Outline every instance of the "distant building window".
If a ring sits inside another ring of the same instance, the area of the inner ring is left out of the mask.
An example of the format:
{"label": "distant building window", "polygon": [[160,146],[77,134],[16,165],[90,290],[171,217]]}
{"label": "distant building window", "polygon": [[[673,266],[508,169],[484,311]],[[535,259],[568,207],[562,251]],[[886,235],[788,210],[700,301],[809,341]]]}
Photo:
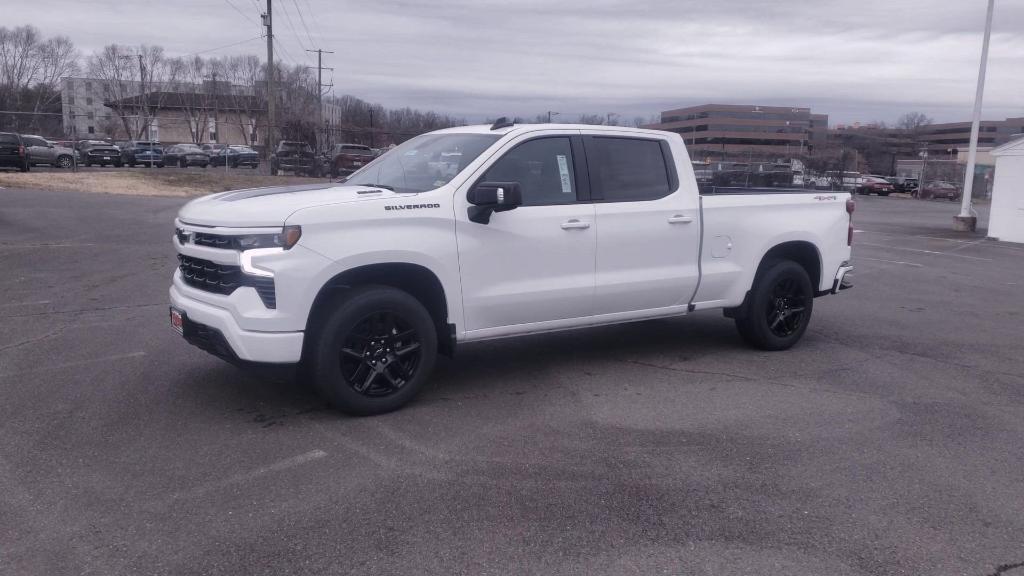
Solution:
{"label": "distant building window", "polygon": [[92,106],[91,105],[93,104],[93,100],[91,97],[87,97],[86,100],[86,105]]}
{"label": "distant building window", "polygon": [[90,134],[94,134],[95,132],[94,126],[88,126],[87,131]]}
{"label": "distant building window", "polygon": [[92,82],[90,81],[86,81],[85,84],[86,90],[92,91]]}
{"label": "distant building window", "polygon": [[87,118],[90,120],[94,120],[95,118],[95,114],[93,111],[89,111],[87,114]]}
{"label": "distant building window", "polygon": [[73,106],[75,105],[75,99],[73,95],[69,95],[68,98],[68,105]]}

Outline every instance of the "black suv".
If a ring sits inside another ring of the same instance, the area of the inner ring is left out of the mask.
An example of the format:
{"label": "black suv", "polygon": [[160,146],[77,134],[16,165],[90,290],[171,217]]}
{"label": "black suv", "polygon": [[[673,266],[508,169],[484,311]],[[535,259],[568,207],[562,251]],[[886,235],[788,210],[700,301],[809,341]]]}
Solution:
{"label": "black suv", "polygon": [[83,140],[78,142],[77,146],[80,154],[82,163],[86,166],[97,164],[104,167],[108,164],[118,167],[122,166],[121,151],[117,146],[101,140]]}
{"label": "black suv", "polygon": [[28,153],[19,134],[13,133],[0,132],[0,167],[10,167],[17,168],[22,172],[28,172],[30,168]]}
{"label": "black suv", "polygon": [[292,172],[296,174],[303,174],[308,176],[319,177],[321,172],[321,163],[308,143],[296,141],[280,141],[270,160],[270,175],[275,175],[282,171]]}

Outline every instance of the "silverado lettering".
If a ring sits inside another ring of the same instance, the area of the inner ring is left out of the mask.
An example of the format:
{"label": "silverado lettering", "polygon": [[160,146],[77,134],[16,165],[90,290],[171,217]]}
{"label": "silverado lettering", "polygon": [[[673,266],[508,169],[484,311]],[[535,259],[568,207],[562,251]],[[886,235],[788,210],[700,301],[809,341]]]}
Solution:
{"label": "silverado lettering", "polygon": [[383,208],[388,211],[393,210],[402,210],[421,209],[440,208],[440,204],[436,203],[430,204],[418,204],[396,205],[388,205]]}

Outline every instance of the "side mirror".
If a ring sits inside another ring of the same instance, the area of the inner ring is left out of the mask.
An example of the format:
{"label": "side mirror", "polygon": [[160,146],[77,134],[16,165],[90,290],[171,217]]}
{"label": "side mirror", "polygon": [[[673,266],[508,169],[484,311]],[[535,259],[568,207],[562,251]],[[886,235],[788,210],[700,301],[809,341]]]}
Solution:
{"label": "side mirror", "polygon": [[491,216],[494,212],[501,212],[511,210],[522,205],[522,197],[521,188],[518,182],[483,182],[473,187],[467,194],[467,200],[471,205],[468,211],[468,218],[475,223],[488,224]]}

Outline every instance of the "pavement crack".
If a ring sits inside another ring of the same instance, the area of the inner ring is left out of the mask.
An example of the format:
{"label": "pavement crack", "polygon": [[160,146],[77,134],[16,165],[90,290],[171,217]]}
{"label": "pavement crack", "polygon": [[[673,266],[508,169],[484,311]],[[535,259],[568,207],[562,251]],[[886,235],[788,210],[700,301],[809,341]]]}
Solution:
{"label": "pavement crack", "polygon": [[725,372],[673,367],[636,360],[627,360],[618,360],[621,362],[665,370],[676,372],[703,375],[716,375],[730,377],[749,381],[756,380],[749,376]]}
{"label": "pavement crack", "polygon": [[1018,563],[1007,564],[1003,564],[996,566],[995,571],[991,573],[985,576],[1000,576],[1005,573],[1009,571],[1024,567],[1024,562],[1016,562]]}
{"label": "pavement crack", "polygon": [[63,332],[65,327],[62,326],[58,328],[40,336],[32,338],[11,344],[0,347],[0,352],[2,352],[42,341],[58,335]]}
{"label": "pavement crack", "polygon": [[100,311],[118,310],[159,306],[167,306],[167,303],[148,303],[146,304],[137,304],[114,306],[88,308],[67,310],[53,311],[25,314],[21,314],[2,316],[0,318],[19,318],[43,316]]}

